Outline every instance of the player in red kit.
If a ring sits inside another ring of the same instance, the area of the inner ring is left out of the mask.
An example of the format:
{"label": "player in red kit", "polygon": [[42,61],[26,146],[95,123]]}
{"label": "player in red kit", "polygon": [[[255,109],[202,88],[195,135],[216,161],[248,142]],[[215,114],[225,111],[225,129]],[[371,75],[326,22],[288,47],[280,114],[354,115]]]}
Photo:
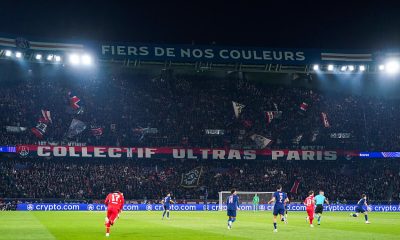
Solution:
{"label": "player in red kit", "polygon": [[106,232],[106,233],[107,238],[110,234],[110,228],[114,223],[115,221],[122,209],[124,204],[124,198],[122,193],[118,191],[114,191],[116,192],[111,193],[106,197],[105,204],[107,207],[107,216],[105,220]]}
{"label": "player in red kit", "polygon": [[304,203],[306,206],[306,210],[307,212],[310,225],[310,227],[314,227],[313,224],[314,214],[315,204],[314,193],[313,191],[309,191],[309,196],[305,199]]}
{"label": "player in red kit", "polygon": [[121,202],[119,210],[118,217],[118,219],[121,212],[122,212],[123,208],[125,202],[123,193],[121,192],[119,192],[120,196]]}

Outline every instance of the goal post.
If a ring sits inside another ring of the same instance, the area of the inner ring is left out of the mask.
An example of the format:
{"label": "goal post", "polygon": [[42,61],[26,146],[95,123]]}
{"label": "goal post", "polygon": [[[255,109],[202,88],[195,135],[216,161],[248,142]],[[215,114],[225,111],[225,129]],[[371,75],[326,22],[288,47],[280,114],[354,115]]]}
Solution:
{"label": "goal post", "polygon": [[[239,201],[240,205],[246,205],[251,206],[251,210],[255,210],[253,208],[253,198],[256,194],[259,198],[259,204],[267,204],[267,203],[272,197],[274,192],[261,192],[241,191],[236,191],[236,192],[239,197]],[[222,211],[226,205],[226,201],[228,197],[231,193],[230,191],[220,191],[219,194],[219,210]]]}

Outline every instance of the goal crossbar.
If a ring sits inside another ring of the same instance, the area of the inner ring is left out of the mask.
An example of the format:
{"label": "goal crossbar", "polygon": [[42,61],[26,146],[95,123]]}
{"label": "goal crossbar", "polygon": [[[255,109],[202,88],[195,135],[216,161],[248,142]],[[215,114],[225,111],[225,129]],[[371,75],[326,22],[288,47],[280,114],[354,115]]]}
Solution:
{"label": "goal crossbar", "polygon": [[[250,206],[253,202],[253,198],[256,194],[259,198],[259,202],[260,204],[268,202],[271,199],[274,192],[267,192],[247,191],[236,191],[237,195],[239,196],[239,200],[240,204],[250,204]],[[219,194],[219,210],[221,211],[223,210],[225,205],[226,205],[226,201],[227,197],[232,193],[229,191],[220,191]]]}

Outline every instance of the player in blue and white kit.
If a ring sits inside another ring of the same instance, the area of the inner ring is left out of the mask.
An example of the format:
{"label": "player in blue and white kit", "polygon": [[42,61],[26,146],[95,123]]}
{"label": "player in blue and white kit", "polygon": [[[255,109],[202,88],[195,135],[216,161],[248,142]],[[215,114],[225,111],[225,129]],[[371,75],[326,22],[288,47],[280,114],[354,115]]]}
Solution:
{"label": "player in blue and white kit", "polygon": [[289,201],[284,204],[285,211],[285,215],[283,219],[281,219],[282,222],[283,220],[286,225],[287,223],[288,215]]}
{"label": "player in blue and white kit", "polygon": [[282,186],[280,185],[277,186],[277,191],[274,193],[272,199],[267,203],[270,204],[273,202],[275,202],[273,210],[273,220],[274,232],[277,232],[277,218],[278,214],[280,215],[281,219],[281,220],[285,221],[284,217],[285,213],[285,203],[288,202],[289,202],[289,200],[286,193],[284,192],[282,192]]}
{"label": "player in blue and white kit", "polygon": [[[370,224],[370,222],[368,220],[368,214],[366,210],[366,209],[368,210],[370,209],[367,203],[367,198],[366,194],[362,194],[362,198],[359,200],[355,209],[355,213],[350,215],[357,218],[359,213],[363,213],[365,218],[366,224]],[[365,209],[364,210],[364,205],[367,208]]]}
{"label": "player in blue and white kit", "polygon": [[227,199],[226,203],[227,207],[228,225],[228,229],[231,229],[232,227],[232,223],[235,222],[237,213],[236,215],[237,210],[239,210],[239,197],[238,197],[235,189],[231,189],[231,194]]}
{"label": "player in blue and white kit", "polygon": [[171,204],[175,203],[171,200],[171,195],[169,192],[167,195],[162,201],[164,211],[162,217],[163,220],[166,214],[167,215],[167,219],[169,219],[169,215],[170,205]]}

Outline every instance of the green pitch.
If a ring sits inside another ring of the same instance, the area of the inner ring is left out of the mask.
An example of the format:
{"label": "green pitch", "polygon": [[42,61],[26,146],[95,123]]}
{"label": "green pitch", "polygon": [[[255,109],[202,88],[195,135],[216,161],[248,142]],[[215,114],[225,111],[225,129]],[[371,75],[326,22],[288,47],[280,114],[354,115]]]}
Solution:
{"label": "green pitch", "polygon": [[[224,212],[171,212],[171,220],[161,220],[161,212],[123,212],[111,230],[111,236],[107,239],[161,239],[165,240],[196,239],[281,239],[332,239],[336,240],[345,239],[386,239],[400,239],[400,213],[370,213],[370,225],[364,224],[364,217],[352,218],[347,212],[333,213],[326,212],[322,221],[322,225],[311,228],[305,223],[305,212],[290,212],[288,224],[278,223],[278,233],[273,233],[271,212],[258,212],[258,213],[238,211],[238,219],[233,225],[232,229],[228,230],[226,225],[227,219]],[[84,239],[106,239],[104,223],[105,213],[101,212],[0,212],[0,239],[14,240],[21,239],[36,239],[40,240],[55,239],[79,240]]]}

